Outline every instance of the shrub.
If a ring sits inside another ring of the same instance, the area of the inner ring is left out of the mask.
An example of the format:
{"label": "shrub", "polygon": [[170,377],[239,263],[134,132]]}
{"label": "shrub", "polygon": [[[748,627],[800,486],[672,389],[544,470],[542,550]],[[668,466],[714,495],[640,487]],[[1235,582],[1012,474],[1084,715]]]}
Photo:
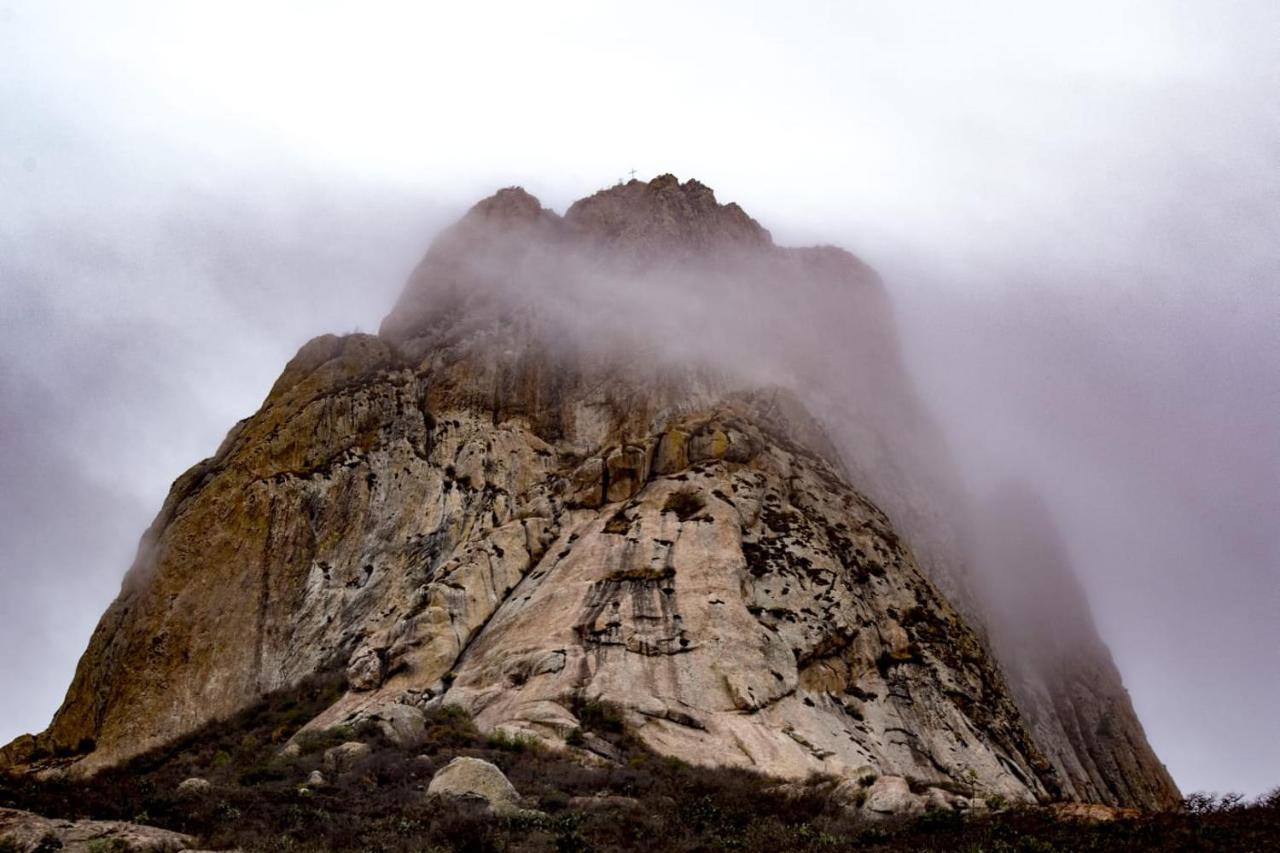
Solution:
{"label": "shrub", "polygon": [[496,730],[485,738],[485,746],[490,749],[495,749],[508,752],[516,752],[535,751],[542,748],[542,743],[535,736],[519,733],[513,733],[503,730]]}
{"label": "shrub", "polygon": [[589,701],[575,700],[572,707],[573,713],[578,719],[582,729],[599,733],[620,734],[625,732],[625,718],[621,709],[613,703],[597,701]]}
{"label": "shrub", "polygon": [[294,739],[298,746],[299,754],[304,756],[322,752],[332,747],[354,739],[356,733],[348,726],[338,726],[327,729],[307,731],[299,733]]}
{"label": "shrub", "polygon": [[445,705],[426,712],[426,734],[428,743],[444,747],[459,747],[475,745],[481,740],[481,734],[465,710],[457,705]]}
{"label": "shrub", "polygon": [[[103,838],[90,841],[87,847],[88,853],[122,853],[129,850],[129,845],[124,841],[120,839],[111,839]],[[61,848],[64,845],[57,841],[57,848]]]}
{"label": "shrub", "polygon": [[694,518],[705,506],[705,499],[696,492],[682,489],[671,493],[666,500],[662,509],[662,513],[674,513],[681,522],[685,522]]}
{"label": "shrub", "polygon": [[[695,767],[652,752],[627,731],[622,711],[609,703],[578,700],[572,707],[582,726],[568,740],[583,740],[588,732],[608,740],[620,754],[619,764],[584,764],[571,752],[531,748],[517,735],[482,736],[468,716],[455,706],[427,711],[427,739],[416,755],[373,737],[370,755],[356,768],[303,795],[306,777],[322,763],[318,748],[286,761],[276,760],[281,726],[286,738],[327,705],[323,688],[304,685],[252,709],[92,778],[39,781],[30,778],[0,779],[0,803],[53,817],[115,819],[146,818],[150,824],[196,836],[198,847],[296,851],[545,850],[763,851],[906,850],[1013,851],[1121,850],[1267,850],[1280,835],[1280,790],[1250,803],[1234,796],[1192,795],[1185,810],[1102,824],[1056,820],[1048,810],[1021,808],[970,816],[946,810],[871,826],[833,796],[843,779],[817,776],[797,787],[744,769]],[[467,800],[427,800],[422,794],[433,771],[459,755],[477,756],[498,764],[525,798],[543,811],[500,817]],[[179,799],[174,791],[182,779],[213,766],[217,797]],[[635,801],[575,808],[574,799],[599,794],[630,797]],[[352,730],[337,729],[296,738],[312,746],[353,736]],[[852,796],[864,799],[875,774],[865,774]]]}

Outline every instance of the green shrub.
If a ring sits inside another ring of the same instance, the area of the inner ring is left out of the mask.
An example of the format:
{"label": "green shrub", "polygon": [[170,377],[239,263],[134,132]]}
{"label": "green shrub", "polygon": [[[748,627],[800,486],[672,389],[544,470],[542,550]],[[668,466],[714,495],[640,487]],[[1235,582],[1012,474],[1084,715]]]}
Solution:
{"label": "green shrub", "polygon": [[519,753],[527,751],[535,751],[542,748],[542,743],[535,737],[529,734],[513,733],[502,730],[497,730],[488,735],[485,739],[486,748]]}
{"label": "green shrub", "polygon": [[463,708],[455,705],[445,705],[426,712],[426,729],[428,742],[443,747],[461,747],[474,745],[480,742],[482,737],[471,718]]}
{"label": "green shrub", "polygon": [[[87,847],[88,853],[120,853],[129,850],[129,846],[125,841],[118,839],[101,838],[90,841]],[[59,842],[56,847],[61,848],[63,845]]]}
{"label": "green shrub", "polygon": [[620,734],[625,733],[625,717],[620,708],[612,703],[596,701],[583,701],[579,700],[574,702],[572,709],[579,722],[580,727],[585,730],[599,733]]}

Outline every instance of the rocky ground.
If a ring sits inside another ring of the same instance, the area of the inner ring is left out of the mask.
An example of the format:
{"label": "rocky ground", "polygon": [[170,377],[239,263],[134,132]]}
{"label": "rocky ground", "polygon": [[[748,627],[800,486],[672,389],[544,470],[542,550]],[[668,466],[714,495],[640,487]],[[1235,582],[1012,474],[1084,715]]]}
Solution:
{"label": "rocky ground", "polygon": [[879,776],[844,781],[822,775],[791,783],[738,768],[703,769],[653,752],[627,730],[622,714],[606,704],[575,708],[582,725],[563,750],[548,749],[531,740],[480,733],[466,713],[451,705],[429,712],[417,744],[404,746],[386,724],[300,733],[301,725],[344,690],[343,676],[335,673],[279,693],[236,716],[86,780],[56,775],[0,779],[0,851],[95,851],[210,849],[327,851],[348,850],[410,851],[797,850],[1063,851],[1280,850],[1280,794],[1251,803],[1193,796],[1179,812],[1145,813],[1077,804],[1048,807],[1011,806],[994,800],[963,811],[933,807],[908,815],[886,816],[878,811],[881,801],[913,792],[909,781]]}

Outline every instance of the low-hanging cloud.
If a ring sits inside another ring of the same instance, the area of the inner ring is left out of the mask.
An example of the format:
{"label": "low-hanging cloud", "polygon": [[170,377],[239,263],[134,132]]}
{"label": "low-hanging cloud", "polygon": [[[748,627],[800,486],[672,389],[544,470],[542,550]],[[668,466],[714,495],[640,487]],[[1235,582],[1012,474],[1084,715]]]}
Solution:
{"label": "low-hanging cloud", "polygon": [[559,208],[633,166],[699,178],[742,205],[786,244],[829,242],[849,247],[883,274],[914,383],[941,425],[968,487],[981,498],[1010,479],[1028,482],[1045,498],[1155,747],[1184,788],[1262,790],[1277,783],[1272,711],[1280,704],[1280,548],[1273,520],[1280,515],[1280,264],[1278,14],[1273,4],[1007,4],[959,12],[942,3],[912,15],[872,5],[805,15],[654,8],[646,19],[535,15],[503,33],[458,11],[393,28],[323,9],[301,21],[281,7],[254,19],[233,4],[213,19],[136,4],[0,6],[0,431],[0,640],[12,651],[0,665],[0,738],[44,725],[169,482],[256,407],[287,358],[312,333],[374,329],[435,231],[483,193],[519,181]]}

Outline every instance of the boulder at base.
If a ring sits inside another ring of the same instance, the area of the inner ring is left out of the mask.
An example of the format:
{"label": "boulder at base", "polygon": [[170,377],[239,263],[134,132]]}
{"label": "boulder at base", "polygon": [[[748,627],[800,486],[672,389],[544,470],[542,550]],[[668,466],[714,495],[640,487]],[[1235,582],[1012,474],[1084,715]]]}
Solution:
{"label": "boulder at base", "polygon": [[371,753],[371,747],[367,744],[357,741],[348,741],[325,751],[323,760],[325,768],[335,775],[349,770],[356,764]]}
{"label": "boulder at base", "polygon": [[184,780],[178,785],[177,790],[178,795],[184,797],[196,797],[206,795],[211,789],[211,785],[208,780],[200,777],[191,777]]}
{"label": "boulder at base", "polygon": [[452,760],[449,764],[434,775],[428,787],[428,795],[478,799],[483,800],[493,811],[507,811],[517,809],[519,801],[519,794],[499,768],[487,761],[469,757],[460,757]]}

